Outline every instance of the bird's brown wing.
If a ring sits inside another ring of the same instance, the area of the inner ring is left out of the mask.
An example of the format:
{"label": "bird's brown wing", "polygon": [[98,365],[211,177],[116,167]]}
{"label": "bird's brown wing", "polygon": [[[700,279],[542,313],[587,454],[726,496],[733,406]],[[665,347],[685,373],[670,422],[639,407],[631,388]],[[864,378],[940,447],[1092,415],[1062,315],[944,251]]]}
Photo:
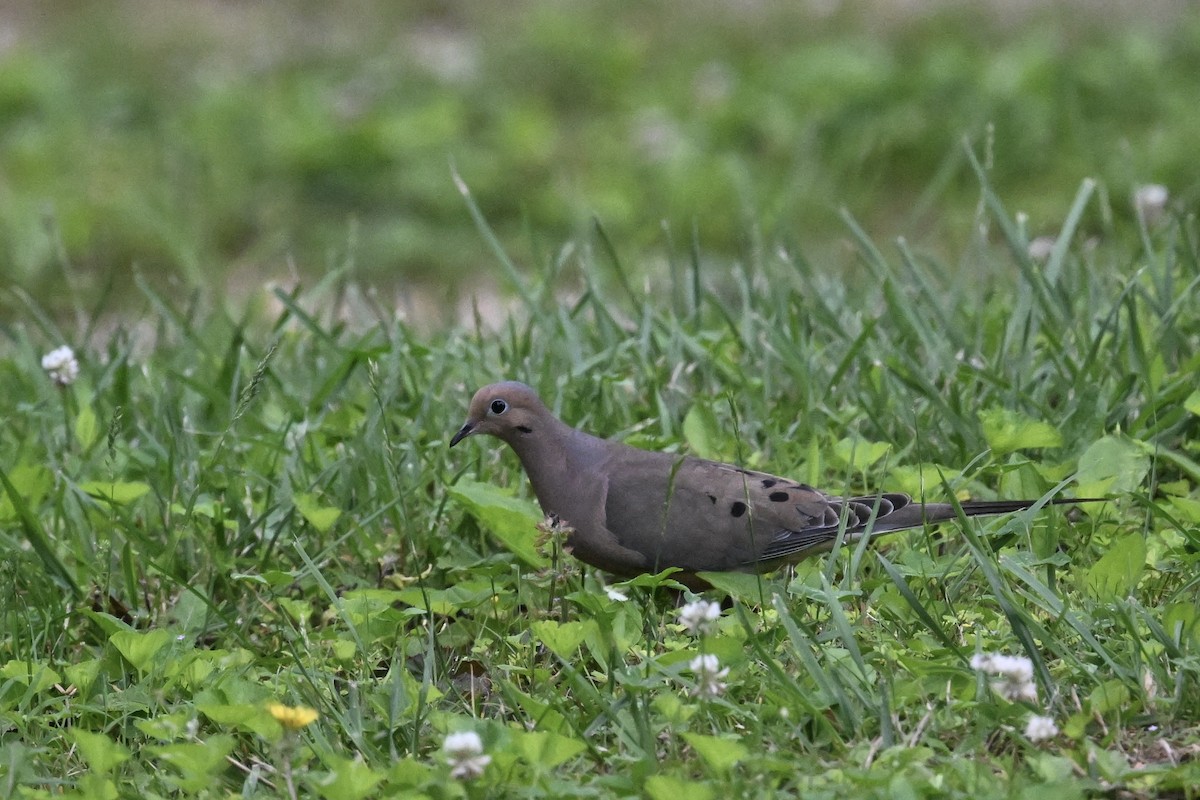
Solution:
{"label": "bird's brown wing", "polygon": [[[759,561],[797,561],[811,554],[830,549],[843,529],[843,515],[845,541],[855,541],[868,529],[880,533],[913,526],[908,520],[898,525],[892,520],[901,510],[912,506],[912,498],[906,494],[894,493],[846,498],[825,495],[810,487],[802,485],[790,491],[807,497],[799,502],[804,505],[823,502],[827,510],[825,517],[821,522],[799,527],[780,527],[767,545],[759,554]],[[779,522],[785,524],[789,522],[786,514]],[[823,501],[812,497],[810,493],[819,494]],[[768,515],[773,523],[778,519],[772,515]]]}
{"label": "bird's brown wing", "polygon": [[606,526],[625,547],[644,553],[649,564],[660,569],[673,566],[688,570],[751,570],[756,563],[798,560],[811,553],[830,548],[846,514],[846,534],[852,538],[864,531],[874,511],[877,525],[889,514],[912,503],[907,495],[889,494],[876,497],[844,499],[827,495],[812,487],[778,476],[699,459],[640,451],[623,454],[622,469],[613,471],[605,504]]}

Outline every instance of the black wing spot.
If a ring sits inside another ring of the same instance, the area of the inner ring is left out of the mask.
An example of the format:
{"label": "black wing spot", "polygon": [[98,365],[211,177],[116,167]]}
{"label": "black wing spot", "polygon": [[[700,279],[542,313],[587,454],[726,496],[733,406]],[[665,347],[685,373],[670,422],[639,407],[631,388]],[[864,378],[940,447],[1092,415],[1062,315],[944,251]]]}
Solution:
{"label": "black wing spot", "polygon": [[731,515],[736,518],[743,516],[746,512],[748,508],[744,502],[736,501],[731,505]]}
{"label": "black wing spot", "polygon": [[530,426],[520,425],[516,429],[522,433],[528,434],[533,432],[533,430]]}
{"label": "black wing spot", "polygon": [[774,502],[785,502],[789,500],[790,495],[784,491],[776,491],[778,492],[773,492],[769,495],[769,499]]}
{"label": "black wing spot", "polygon": [[766,489],[770,489],[778,483],[778,481],[774,479],[765,479],[761,481],[762,487]]}
{"label": "black wing spot", "polygon": [[715,505],[717,502],[717,496],[710,494],[705,495],[707,496],[711,503]]}

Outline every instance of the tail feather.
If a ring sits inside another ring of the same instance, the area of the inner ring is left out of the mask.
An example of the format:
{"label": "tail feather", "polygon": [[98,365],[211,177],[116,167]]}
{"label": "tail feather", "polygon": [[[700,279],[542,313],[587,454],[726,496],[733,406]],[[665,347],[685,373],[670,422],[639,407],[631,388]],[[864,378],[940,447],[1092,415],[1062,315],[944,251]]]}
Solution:
{"label": "tail feather", "polygon": [[[997,501],[967,501],[959,504],[966,516],[974,516],[1007,513],[1027,509],[1038,503],[1040,500],[1001,500]],[[1043,505],[1071,505],[1080,503],[1103,502],[1105,498],[1050,498]]]}
{"label": "tail feather", "polygon": [[[977,516],[1010,513],[1030,508],[1039,503],[1041,499],[986,501],[965,501],[956,506],[946,503],[921,504],[904,495],[894,494],[881,497],[856,497],[845,500],[842,509],[848,514],[844,529],[845,541],[854,541],[870,530],[874,536],[958,519],[959,511],[968,516]],[[843,523],[837,525],[819,524],[797,530],[780,529],[751,563],[758,565],[800,560],[814,553],[829,550],[839,536]],[[1044,505],[1069,505],[1094,502],[1104,502],[1106,498],[1053,498],[1045,501]]]}
{"label": "tail feather", "polygon": [[[922,504],[915,502],[896,510],[890,514],[879,516],[873,528],[875,533],[889,532],[957,519],[959,515],[958,507],[965,516],[980,516],[1002,514],[1025,510],[1039,503],[1041,499],[1025,499],[1023,500],[969,501],[961,502],[957,508],[950,503],[932,503]],[[1105,498],[1053,498],[1045,501],[1044,505],[1070,505],[1093,502],[1104,502]],[[855,530],[865,530],[869,525],[862,520]]]}

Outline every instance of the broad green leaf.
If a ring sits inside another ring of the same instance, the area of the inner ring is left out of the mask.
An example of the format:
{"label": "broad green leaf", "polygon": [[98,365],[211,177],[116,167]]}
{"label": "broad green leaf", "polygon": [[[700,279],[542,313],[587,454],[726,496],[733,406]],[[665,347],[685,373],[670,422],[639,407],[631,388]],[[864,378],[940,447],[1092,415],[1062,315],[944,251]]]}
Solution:
{"label": "broad green leaf", "polygon": [[187,793],[192,794],[211,788],[213,777],[217,771],[222,770],[227,766],[226,758],[233,749],[236,743],[233,737],[225,735],[215,735],[203,742],[191,743],[179,743],[148,747],[144,750],[152,757],[173,767],[179,774],[179,778],[173,781]]}
{"label": "broad green leaf", "polygon": [[[717,657],[721,667],[728,667],[736,664],[745,661],[747,644],[743,638],[732,635],[718,635],[705,638],[702,652]],[[690,649],[680,649],[665,653],[659,657],[659,664],[664,667],[690,663],[700,652]]]}
{"label": "broad green leaf", "polygon": [[551,620],[542,620],[531,623],[531,629],[535,637],[544,644],[552,653],[565,660],[572,661],[576,659],[579,647],[589,633],[589,627],[595,627],[596,623],[592,620],[561,623]]}
{"label": "broad green leaf", "polygon": [[19,523],[30,545],[45,567],[49,575],[78,598],[82,593],[81,588],[70,571],[58,556],[49,536],[38,516],[10,479],[4,469],[0,466],[0,483]]}
{"label": "broad green leaf", "polygon": [[79,488],[90,496],[109,502],[115,505],[125,505],[139,499],[150,491],[150,486],[143,482],[86,481],[79,484]]}
{"label": "broad green leaf", "polygon": [[74,433],[77,440],[84,451],[88,450],[96,441],[99,428],[95,411],[89,406],[83,406],[75,420]]}
{"label": "broad green leaf", "polygon": [[327,533],[341,515],[341,510],[335,507],[322,505],[317,495],[309,493],[296,493],[293,497],[293,501],[303,517],[320,533]]}
{"label": "broad green leaf", "polygon": [[1132,533],[1114,541],[1110,548],[1086,573],[1086,585],[1090,594],[1098,599],[1109,600],[1128,596],[1136,587],[1145,569],[1146,551],[1145,541],[1140,533]]}
{"label": "broad green leaf", "polygon": [[544,567],[549,562],[537,552],[536,543],[539,533],[536,526],[543,516],[533,503],[519,499],[490,484],[462,479],[447,489],[448,494],[463,506],[484,528],[492,533],[512,552],[528,564],[537,567]]}
{"label": "broad green leaf", "polygon": [[[19,464],[8,473],[9,479],[16,492],[28,508],[36,509],[53,485],[53,476],[50,470],[39,464]],[[0,492],[0,521],[8,522],[18,520],[18,514],[12,500],[6,492]]]}
{"label": "broad green leaf", "polygon": [[1179,517],[1188,522],[1193,523],[1200,522],[1200,500],[1182,497],[1171,496],[1167,498]]}
{"label": "broad green leaf", "polygon": [[920,796],[912,782],[903,772],[897,771],[892,773],[888,781],[887,790],[887,796],[893,800],[917,800]]}
{"label": "broad green leaf", "polygon": [[1088,708],[1092,713],[1102,715],[1112,712],[1126,709],[1130,701],[1130,691],[1120,680],[1113,679],[1105,682],[1095,688],[1088,697]]}
{"label": "broad green leaf", "polygon": [[719,449],[718,443],[721,439],[717,419],[709,404],[703,402],[694,404],[685,417],[682,428],[684,437],[691,450],[701,457],[708,459],[720,459],[722,455]]}
{"label": "broad green leaf", "polygon": [[568,723],[566,717],[550,705],[550,702],[557,702],[557,698],[548,695],[544,698],[536,698],[510,686],[511,693],[516,703],[526,715],[526,718],[537,719],[537,729],[555,732],[568,732],[573,728]]}
{"label": "broad green leaf", "polygon": [[347,590],[342,596],[343,602],[348,609],[352,608],[362,613],[369,614],[378,613],[388,610],[401,596],[401,591],[393,589],[364,588]]}
{"label": "broad green leaf", "polygon": [[86,800],[118,800],[120,795],[113,781],[109,778],[102,775],[89,773],[81,776],[77,784],[78,792],[73,794],[60,795],[69,798],[86,798]]}
{"label": "broad green leaf", "polygon": [[314,607],[312,603],[307,601],[285,597],[277,597],[276,601],[281,609],[286,612],[289,617],[294,620],[302,621],[310,619],[314,611]]}
{"label": "broad green leaf", "polygon": [[953,482],[961,476],[961,471],[935,463],[921,463],[914,465],[899,465],[888,470],[889,489],[904,492],[918,498],[934,495],[941,498],[945,493],[943,487],[944,483]]}
{"label": "broad green leaf", "polygon": [[586,745],[579,740],[548,731],[525,731],[519,733],[518,742],[522,756],[528,763],[538,765],[545,769],[553,768],[586,750]]}
{"label": "broad green leaf", "polygon": [[685,702],[678,694],[663,693],[656,696],[651,704],[653,708],[665,721],[675,726],[684,726],[700,709],[699,705],[689,700]]}
{"label": "broad green leaf", "polygon": [[47,666],[34,662],[19,660],[10,660],[0,670],[0,677],[6,681],[10,680],[39,692],[45,691],[62,680],[58,673]]}
{"label": "broad green leaf", "polygon": [[1050,525],[1036,525],[1029,531],[1030,543],[1032,551],[1037,558],[1042,560],[1054,558],[1060,549],[1061,539],[1058,527]]}
{"label": "broad green leaf", "polygon": [[712,800],[715,791],[710,784],[701,782],[691,781],[679,777],[659,774],[650,776],[644,784],[645,793],[652,800],[705,800]]}
{"label": "broad green leaf", "polygon": [[672,566],[658,573],[646,573],[621,581],[619,586],[623,588],[640,587],[655,589],[660,587],[677,588],[682,588],[682,584],[679,584],[675,576],[683,570]]}
{"label": "broad green leaf", "polygon": [[751,602],[757,602],[767,590],[763,584],[764,578],[758,575],[734,572],[711,572],[705,571],[697,574],[717,590],[739,599],[745,599]]}
{"label": "broad green leaf", "polygon": [[1058,430],[1048,423],[1035,420],[1010,409],[999,407],[980,411],[979,416],[985,438],[990,448],[997,454],[1005,454],[1025,449],[1061,447],[1063,443],[1062,437]]}
{"label": "broad green leaf", "polygon": [[[1119,783],[1128,779],[1131,771],[1131,767],[1128,758],[1118,749],[1109,747],[1090,740],[1087,744],[1087,762],[1090,768],[1094,768],[1100,779],[1107,783]],[[1194,782],[1188,781],[1189,785]]]}
{"label": "broad green leaf", "polygon": [[207,653],[193,651],[183,654],[178,658],[171,660],[165,672],[170,678],[176,679],[183,685],[189,687],[199,687],[207,685],[210,677],[218,669],[218,665],[214,663],[214,659],[207,657]]}
{"label": "broad green leaf", "polygon": [[1162,619],[1162,624],[1167,633],[1175,641],[1183,646],[1200,646],[1200,610],[1195,603],[1179,602],[1168,608]]}
{"label": "broad green leaf", "polygon": [[151,738],[164,743],[174,741],[182,737],[188,736],[189,725],[193,725],[194,709],[189,708],[171,713],[160,713],[153,717],[133,720],[132,724],[138,731]]}
{"label": "broad green leaf", "polygon": [[1062,731],[1065,736],[1071,739],[1081,739],[1086,735],[1088,726],[1092,721],[1091,715],[1086,713],[1076,713],[1068,717],[1062,726]]}
{"label": "broad green leaf", "polygon": [[289,585],[296,580],[297,574],[293,572],[274,569],[267,569],[261,575],[245,574],[237,574],[236,577],[240,580],[245,580],[255,582],[262,582],[271,587],[276,589],[280,587]]}
{"label": "broad green leaf", "polygon": [[199,499],[187,506],[178,502],[170,504],[171,513],[182,515],[187,514],[204,517],[210,519],[216,519],[225,514],[225,510],[222,504],[209,496]]}
{"label": "broad green leaf", "polygon": [[240,727],[261,736],[269,741],[277,741],[281,732],[281,726],[277,721],[264,711],[261,705],[247,703],[235,704],[197,703],[196,710],[215,723],[227,727]]}
{"label": "broad green leaf", "polygon": [[210,603],[198,592],[182,592],[175,602],[171,612],[171,622],[174,627],[179,628],[178,632],[200,634],[206,631],[211,623],[210,616],[213,612]]}
{"label": "broad green leaf", "polygon": [[97,612],[90,609],[82,609],[82,613],[98,626],[104,635],[109,636],[121,631],[132,631],[136,630],[132,626],[116,617],[105,612]]}
{"label": "broad green leaf", "polygon": [[855,436],[845,438],[833,445],[833,457],[842,465],[858,472],[864,472],[888,455],[892,447],[889,443],[872,442],[860,437]]}
{"label": "broad green leaf", "polygon": [[102,662],[98,659],[88,659],[69,665],[65,669],[66,679],[70,685],[78,688],[82,696],[86,697],[90,689],[95,682],[100,673]]}
{"label": "broad green leaf", "polygon": [[147,672],[151,668],[155,655],[172,640],[173,634],[167,630],[157,629],[145,632],[133,631],[122,631],[112,634],[109,640],[118,651],[140,672]]}
{"label": "broad green leaf", "polygon": [[614,647],[617,654],[627,653],[640,642],[644,636],[644,617],[632,604],[624,603],[618,606],[611,615],[607,629],[602,630],[599,623],[590,628],[585,644],[594,657],[607,668],[609,666],[608,659],[614,655]]}
{"label": "broad green leaf", "polygon": [[396,602],[400,602],[418,609],[442,615],[452,615],[464,609],[473,608],[490,599],[494,595],[493,587],[489,584],[478,581],[469,581],[443,589],[433,589],[413,586],[400,590],[355,590],[386,592],[394,596]]}
{"label": "broad green leaf", "polygon": [[330,647],[334,658],[343,661],[348,661],[352,659],[357,651],[357,645],[352,639],[340,639],[331,643]]}
{"label": "broad green leaf", "polygon": [[332,768],[329,773],[316,781],[317,791],[321,796],[330,800],[360,800],[371,795],[376,787],[387,774],[373,769],[360,759],[331,755],[326,758],[326,764]]}
{"label": "broad green leaf", "polygon": [[109,736],[76,728],[72,730],[72,736],[82,756],[92,770],[102,775],[109,773],[112,769],[130,758],[130,751],[119,743],[112,740]]}
{"label": "broad green leaf", "polygon": [[432,770],[429,765],[412,756],[406,756],[394,762],[388,772],[389,783],[394,787],[416,787],[425,783],[431,776]]}
{"label": "broad green leaf", "polygon": [[357,404],[349,403],[341,403],[333,406],[321,420],[321,431],[323,435],[340,438],[352,438],[358,435],[364,419],[364,412]]}
{"label": "broad green leaf", "polygon": [[397,592],[397,601],[419,610],[444,616],[448,616],[457,612],[459,608],[454,601],[447,597],[445,590],[431,589],[423,589],[419,587],[410,587]]}
{"label": "broad green leaf", "polygon": [[1107,436],[1096,441],[1080,456],[1077,477],[1081,496],[1094,496],[1132,492],[1139,487],[1149,471],[1150,459],[1140,443],[1121,436]]}
{"label": "broad green leaf", "polygon": [[736,739],[713,736],[689,732],[685,732],[681,735],[703,759],[710,767],[717,771],[724,772],[749,755],[748,749]]}
{"label": "broad green leaf", "polygon": [[1070,782],[1074,777],[1077,766],[1073,761],[1067,758],[1046,753],[1039,753],[1031,760],[1030,765],[1038,776],[1048,782]]}
{"label": "broad green leaf", "polygon": [[1195,390],[1185,399],[1184,404],[1185,409],[1194,415],[1200,416],[1200,389]]}

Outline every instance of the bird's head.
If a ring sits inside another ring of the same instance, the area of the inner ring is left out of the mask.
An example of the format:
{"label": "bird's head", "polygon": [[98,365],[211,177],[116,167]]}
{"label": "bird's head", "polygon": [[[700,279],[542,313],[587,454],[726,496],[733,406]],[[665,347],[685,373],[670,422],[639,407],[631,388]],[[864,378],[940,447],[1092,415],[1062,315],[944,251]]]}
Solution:
{"label": "bird's head", "polygon": [[536,432],[549,413],[535,391],[527,385],[519,382],[509,381],[488,385],[478,390],[471,401],[466,421],[450,440],[450,448],[467,437],[478,434],[491,435],[510,443]]}

